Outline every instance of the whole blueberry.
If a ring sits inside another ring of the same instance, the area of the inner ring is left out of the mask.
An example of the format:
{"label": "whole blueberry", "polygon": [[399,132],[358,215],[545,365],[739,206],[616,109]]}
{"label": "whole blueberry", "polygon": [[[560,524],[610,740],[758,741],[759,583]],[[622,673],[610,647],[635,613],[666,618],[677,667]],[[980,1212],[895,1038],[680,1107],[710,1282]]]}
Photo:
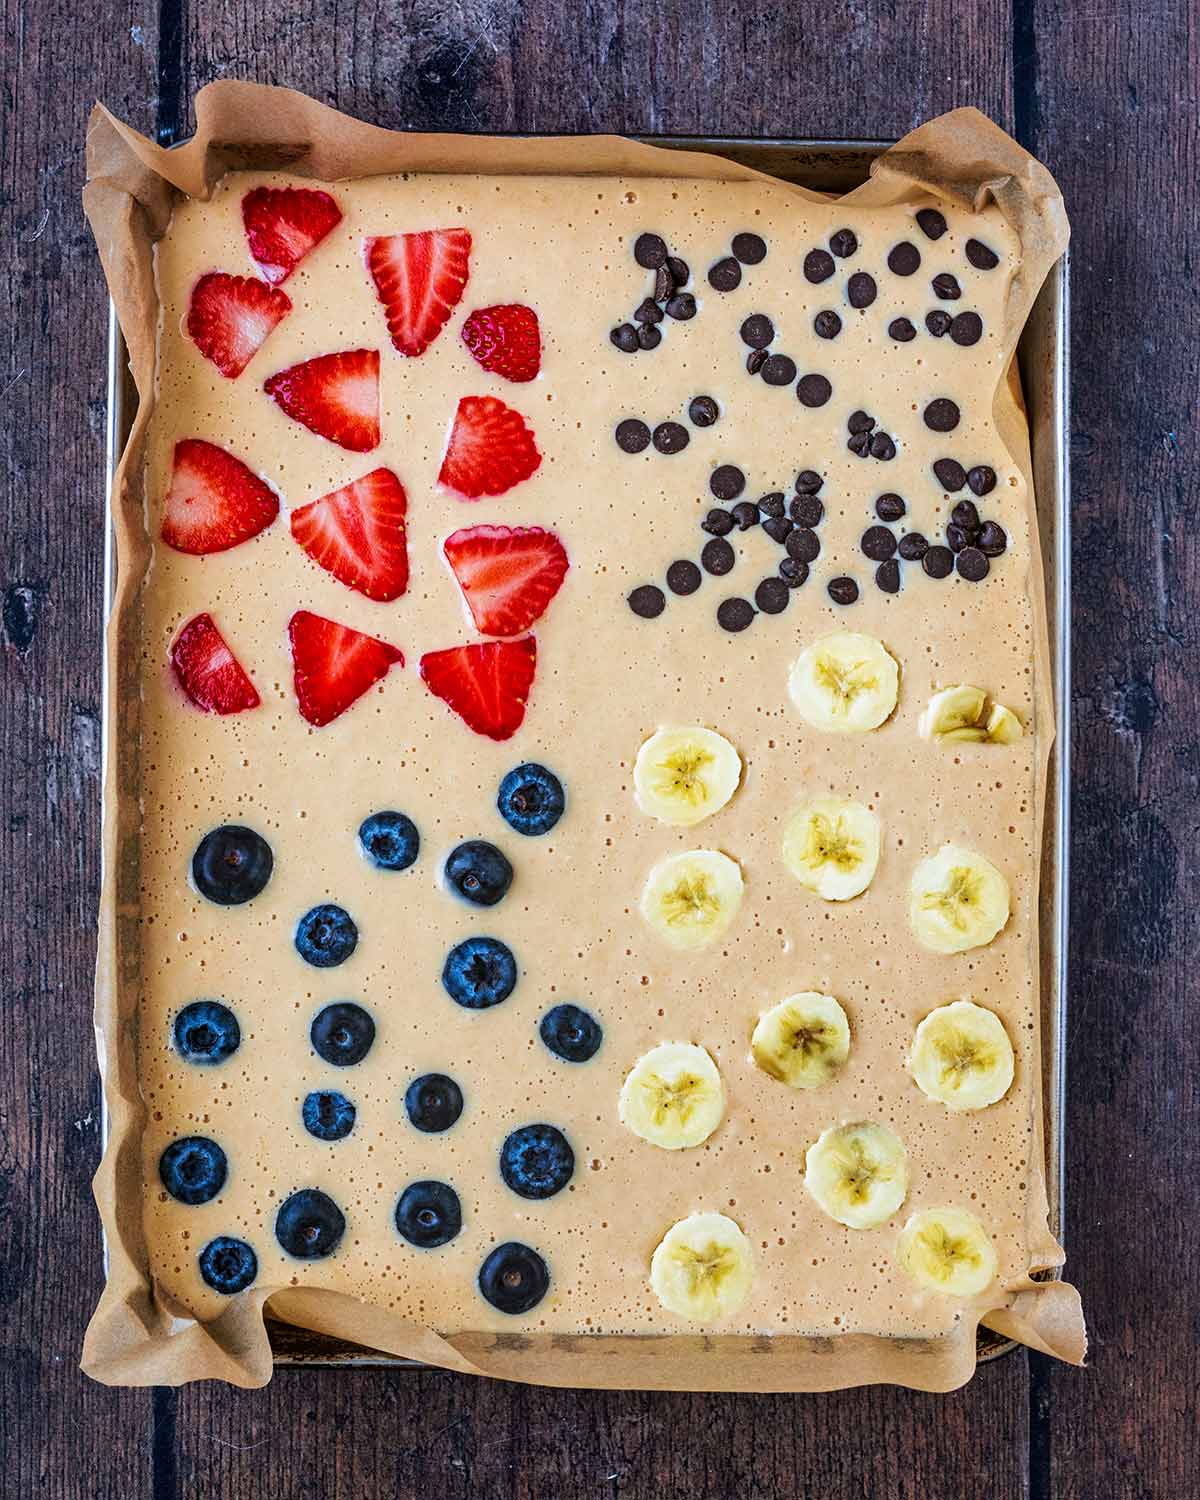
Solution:
{"label": "whole blueberry", "polygon": [[302,1105],[302,1120],[307,1131],[318,1139],[329,1142],[344,1139],[352,1130],[356,1117],[356,1106],[340,1092],[327,1090],[311,1091],[305,1098]]}
{"label": "whole blueberry", "polygon": [[500,940],[488,937],[467,938],[451,950],[445,961],[441,982],[453,1000],[466,1008],[483,1009],[501,1003],[511,994],[517,979],[516,961],[510,949]]}
{"label": "whole blueberry", "polygon": [[496,1309],[507,1314],[516,1315],[528,1312],[542,1300],[548,1288],[550,1279],[546,1263],[535,1250],[519,1242],[507,1242],[494,1248],[482,1263],[478,1276],[478,1286],[483,1297]]}
{"label": "whole blueberry", "polygon": [[201,1277],[210,1288],[225,1295],[233,1295],[247,1288],[256,1280],[258,1268],[257,1256],[252,1247],[244,1241],[228,1236],[218,1236],[206,1244],[199,1254],[199,1266]]}
{"label": "whole blueberry", "polygon": [[500,1152],[500,1172],[505,1183],[517,1194],[527,1199],[544,1199],[554,1195],[566,1186],[574,1172],[574,1153],[564,1134],[556,1127],[541,1122],[520,1128],[507,1135]]}
{"label": "whole blueberry", "polygon": [[364,856],[377,867],[389,871],[400,871],[412,865],[418,857],[420,842],[419,832],[411,819],[403,813],[388,810],[374,813],[363,820],[358,831],[359,844]]}
{"label": "whole blueberry", "polygon": [[295,932],[295,946],[301,957],[311,965],[322,968],[334,967],[342,963],[352,955],[357,945],[358,935],[356,924],[343,908],[330,902],[313,907],[300,919]]}
{"label": "whole blueberry", "polygon": [[554,1007],[542,1018],[539,1029],[542,1041],[553,1054],[569,1062],[585,1062],[592,1058],[601,1045],[603,1032],[599,1022],[587,1011],[573,1004],[565,1003]]}
{"label": "whole blueberry", "polygon": [[405,1107],[411,1123],[418,1129],[427,1133],[437,1133],[447,1130],[457,1122],[463,1110],[463,1094],[458,1084],[445,1074],[431,1073],[417,1078],[409,1086],[405,1094]]}
{"label": "whole blueberry", "polygon": [[192,879],[200,894],[214,903],[225,906],[242,904],[254,898],[266,887],[273,870],[273,854],[265,839],[253,830],[240,825],[221,825],[206,834],[194,852],[191,865]]}
{"label": "whole blueberry", "polygon": [[165,1189],[177,1201],[190,1206],[206,1203],[215,1197],[225,1184],[228,1169],[226,1154],[217,1143],[206,1137],[190,1136],[177,1139],[164,1150],[159,1160],[159,1175]]}
{"label": "whole blueberry", "polygon": [[320,1259],[332,1254],[340,1242],[345,1229],[345,1218],[338,1206],[328,1195],[318,1189],[302,1189],[291,1194],[280,1206],[275,1219],[275,1235],[282,1248],[289,1254],[300,1259]]}
{"label": "whole blueberry", "polygon": [[447,884],[466,900],[477,905],[490,907],[496,904],[504,897],[512,883],[513,873],[512,866],[504,854],[492,844],[482,840],[469,840],[458,845],[447,857],[443,870]]}
{"label": "whole blueberry", "polygon": [[375,1024],[371,1016],[363,1007],[347,1000],[326,1005],[315,1017],[310,1028],[310,1038],[314,1051],[325,1061],[337,1066],[350,1066],[362,1061],[370,1049],[375,1037]]}
{"label": "whole blueberry", "polygon": [[435,1248],[449,1242],[459,1233],[462,1223],[461,1205],[457,1193],[447,1184],[434,1180],[423,1180],[409,1184],[399,1198],[395,1212],[395,1224],[400,1234],[412,1244],[420,1248]]}
{"label": "whole blueberry", "polygon": [[215,1001],[203,1000],[189,1003],[176,1016],[173,1029],[174,1042],[179,1053],[187,1062],[203,1065],[217,1064],[227,1059],[237,1050],[241,1039],[239,1024],[233,1012],[227,1006]]}
{"label": "whole blueberry", "polygon": [[557,823],[565,810],[565,793],[561,782],[556,775],[541,764],[529,762],[515,767],[501,781],[497,799],[497,807],[502,817],[517,832],[530,837],[548,833]]}

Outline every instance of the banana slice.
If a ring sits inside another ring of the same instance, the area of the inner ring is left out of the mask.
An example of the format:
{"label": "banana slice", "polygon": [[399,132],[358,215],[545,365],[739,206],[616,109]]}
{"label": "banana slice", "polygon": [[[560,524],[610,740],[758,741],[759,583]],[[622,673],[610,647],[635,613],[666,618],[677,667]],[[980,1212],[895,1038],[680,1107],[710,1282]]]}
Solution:
{"label": "banana slice", "polygon": [[953,954],[990,943],[1006,924],[1010,915],[1009,885],[1001,872],[983,856],[948,843],[935,854],[921,861],[913,872],[910,888],[910,925],[921,945],[938,953]]}
{"label": "banana slice", "polygon": [[659,1044],[639,1059],[624,1081],[619,1098],[619,1118],[624,1125],[643,1140],[669,1151],[697,1146],[707,1139],[722,1121],[726,1102],[722,1077],[708,1052],[698,1044],[670,1042]]}
{"label": "banana slice", "polygon": [[928,1097],[956,1111],[980,1110],[999,1101],[1011,1086],[1014,1075],[1013,1047],[1002,1022],[993,1012],[969,1000],[959,1000],[935,1009],[918,1024],[908,1064],[920,1089]]}
{"label": "banana slice", "polygon": [[802,992],[785,999],[759,1017],[751,1038],[751,1052],[755,1064],[770,1076],[795,1089],[814,1089],[830,1080],[846,1062],[850,1044],[850,1031],[845,1011],[836,998],[819,992]]}
{"label": "banana slice", "polygon": [[997,1272],[997,1256],[988,1234],[978,1219],[968,1211],[954,1208],[934,1208],[915,1213],[906,1223],[899,1236],[897,1254],[900,1265],[921,1286],[940,1294],[959,1297],[976,1297],[989,1286]]}
{"label": "banana slice", "polygon": [[731,1316],[743,1305],[751,1289],[754,1272],[750,1242],[736,1222],[719,1212],[698,1212],[674,1223],[652,1254],[649,1283],[663,1307],[679,1316],[696,1322],[711,1322]]}
{"label": "banana slice", "polygon": [[918,721],[918,732],[924,738],[950,743],[967,742],[1010,744],[1020,739],[1024,730],[1017,715],[1003,704],[989,700],[984,690],[970,685],[959,685],[935,692]]}
{"label": "banana slice", "polygon": [[742,772],[742,761],[735,747],[719,733],[699,726],[660,729],[641,746],[634,767],[635,799],[640,810],[649,815],[674,826],[691,826],[712,815],[727,803],[737,788]]}
{"label": "banana slice", "polygon": [[643,889],[640,905],[643,917],[669,944],[680,949],[698,949],[718,940],[728,929],[740,908],[744,887],[739,865],[723,853],[712,850],[693,850],[667,856],[652,868]]}
{"label": "banana slice", "polygon": [[789,676],[789,693],[802,718],[815,728],[832,733],[864,733],[879,727],[894,711],[898,696],[899,666],[879,640],[862,633],[840,631],[824,636],[805,649],[794,663]]}
{"label": "banana slice", "polygon": [[1005,745],[1014,743],[1022,737],[1024,731],[1020,719],[1011,709],[997,702],[993,704],[986,727],[988,741]]}
{"label": "banana slice", "polygon": [[859,895],[870,884],[878,865],[881,838],[880,821],[876,814],[863,804],[847,799],[827,798],[806,802],[790,819],[784,831],[783,859],[790,872],[807,888],[828,901],[844,901]]}
{"label": "banana slice", "polygon": [[858,1229],[873,1227],[892,1217],[903,1203],[908,1187],[907,1155],[902,1142],[889,1127],[873,1122],[862,1122],[828,1128],[806,1152],[805,1187],[825,1213],[840,1223]]}

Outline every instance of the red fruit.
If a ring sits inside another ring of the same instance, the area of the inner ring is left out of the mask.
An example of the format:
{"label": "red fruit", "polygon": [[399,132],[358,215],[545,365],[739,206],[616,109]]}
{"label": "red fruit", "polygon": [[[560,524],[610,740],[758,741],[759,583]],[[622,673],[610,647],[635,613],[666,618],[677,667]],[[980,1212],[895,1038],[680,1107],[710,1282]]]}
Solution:
{"label": "red fruit", "polygon": [[379,394],[379,354],[377,350],[356,349],[317,357],[279,372],[266,380],[264,389],[288,415],[326,439],[352,451],[369,451],[378,445],[380,438]]}
{"label": "red fruit", "polygon": [[469,499],[503,493],[535,472],[541,461],[532,433],[521,414],[494,397],[465,397],[460,400],[438,478],[442,484]]}
{"label": "red fruit", "polygon": [[335,719],[387,673],[391,666],[404,661],[401,651],[387,643],[306,610],[293,614],[288,629],[294,667],[294,682],[300,713],[311,724],[320,728]]}
{"label": "red fruit", "polygon": [[187,554],[201,555],[226,550],[253,537],[270,525],[279,511],[279,501],[274,491],[242,462],[218,446],[201,439],[186,439],[175,444],[172,479],[164,502],[165,510],[161,536],[168,545]]}
{"label": "red fruit", "polygon": [[393,601],[406,591],[409,573],[405,530],[406,494],[399,480],[389,469],[380,467],[358,480],[293,511],[290,518],[291,534],[311,558],[343,583],[376,601]]}
{"label": "red fruit", "polygon": [[518,635],[539,619],[559,589],[569,565],[565,550],[556,534],[539,528],[513,528],[484,525],[457,531],[446,540],[442,548],[466,600],[476,627],[485,635],[506,636]]}
{"label": "red fruit", "polygon": [[186,323],[187,331],[203,355],[214,363],[223,375],[230,379],[238,377],[277,324],[292,309],[291,301],[285,293],[258,280],[221,273],[209,273],[199,278],[193,289]]}
{"label": "red fruit", "polygon": [[420,356],[433,341],[462,297],[467,280],[471,235],[464,227],[369,238],[364,241],[365,258],[380,301],[385,308],[389,333],[394,347],[405,356]]}
{"label": "red fruit", "polygon": [[260,699],[249,677],[236,659],[208,613],[201,613],[183,627],[171,648],[170,659],[176,678],[187,697],[202,710],[224,715],[255,708],[260,705]]}
{"label": "red fruit", "polygon": [[462,337],[474,358],[487,371],[495,373],[515,382],[526,382],[535,378],[539,371],[541,347],[539,325],[536,313],[526,305],[506,304],[479,309],[470,314],[462,328]]}
{"label": "red fruit", "polygon": [[286,280],[301,260],[341,221],[342,214],[334,198],[325,191],[294,188],[275,189],[259,187],[246,194],[242,202],[242,213],[251,256],[268,282],[278,285]]}
{"label": "red fruit", "polygon": [[479,643],[428,653],[421,658],[419,671],[427,686],[476,732],[498,741],[509,739],[523,721],[528,693],[534,677],[536,658],[536,639],[530,635],[519,640]]}

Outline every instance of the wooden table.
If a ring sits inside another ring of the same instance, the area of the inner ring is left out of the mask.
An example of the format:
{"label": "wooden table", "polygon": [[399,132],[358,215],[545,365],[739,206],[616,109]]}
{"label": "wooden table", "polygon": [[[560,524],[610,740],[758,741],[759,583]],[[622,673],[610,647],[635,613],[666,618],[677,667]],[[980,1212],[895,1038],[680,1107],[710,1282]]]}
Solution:
{"label": "wooden table", "polygon": [[[1196,1050],[1200,1022],[1197,827],[1200,563],[1197,398],[1200,15],[1193,0],[902,0],[818,5],[809,0],[472,0],[296,1],[37,0],[6,8],[8,80],[0,96],[5,547],[0,551],[3,935],[0,951],[0,1476],[4,1495],[169,1500],[407,1496],[746,1500],[792,1496],[1114,1500],[1200,1492],[1196,1254],[1200,1184]],[[1085,1296],[1094,1348],[1085,1373],[1018,1351],[946,1398],[892,1390],[770,1398],[554,1392],[425,1373],[283,1371],[267,1390],[110,1391],[81,1378],[75,1363],[102,1277],[89,1181],[98,1157],[99,1091],[89,1018],[96,901],[106,298],[79,204],[84,118],[94,96],[165,141],[186,134],[194,90],[223,75],[289,84],[384,125],[433,129],[892,136],[955,104],[977,103],[1049,164],[1063,186],[1074,223],[1075,802],[1067,1232],[1071,1276]]]}

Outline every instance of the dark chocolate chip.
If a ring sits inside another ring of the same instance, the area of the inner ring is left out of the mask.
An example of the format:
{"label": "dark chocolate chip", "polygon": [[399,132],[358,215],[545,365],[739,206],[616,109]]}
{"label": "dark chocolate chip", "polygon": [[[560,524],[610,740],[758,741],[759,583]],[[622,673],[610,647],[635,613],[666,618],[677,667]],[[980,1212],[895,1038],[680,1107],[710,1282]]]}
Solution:
{"label": "dark chocolate chip", "polygon": [[954,321],[950,314],[941,309],[934,309],[927,313],[925,320],[925,326],[930,334],[938,338],[943,337],[950,329]]}
{"label": "dark chocolate chip", "polygon": [[906,317],[898,317],[888,324],[888,333],[893,340],[904,343],[911,341],[916,337],[917,330],[912,322]]}
{"label": "dark chocolate chip", "polygon": [[865,457],[869,452],[871,437],[870,432],[859,432],[852,435],[847,442],[848,449],[861,457]]}
{"label": "dark chocolate chip", "polygon": [[881,563],[874,574],[876,584],[882,592],[894,594],[900,590],[901,576],[899,562],[893,558]]}
{"label": "dark chocolate chip", "polygon": [[799,472],[794,483],[794,488],[797,494],[804,495],[811,495],[819,492],[823,484],[823,479],[821,475],[810,469],[806,469]]}
{"label": "dark chocolate chip", "polygon": [[962,578],[971,582],[981,582],[990,572],[990,564],[988,558],[982,550],[974,546],[966,546],[958,553],[956,561],[957,571]]}
{"label": "dark chocolate chip", "polygon": [[643,324],[638,328],[637,338],[638,346],[642,349],[648,350],[658,347],[662,339],[662,335],[658,327],[651,324]]}
{"label": "dark chocolate chip", "polygon": [[940,545],[932,545],[926,550],[921,560],[923,569],[928,576],[939,579],[947,576],[951,573],[954,563],[953,555],[947,547]]}
{"label": "dark chocolate chip", "polygon": [[765,241],[758,235],[751,232],[739,232],[732,237],[731,248],[738,261],[748,265],[759,265],[766,258],[767,248]]}
{"label": "dark chocolate chip", "polygon": [[956,553],[961,552],[963,548],[969,545],[970,539],[965,529],[954,522],[950,522],[946,528],[946,542],[952,552]]}
{"label": "dark chocolate chip", "polygon": [[960,410],[955,402],[947,398],[936,398],[925,407],[923,418],[926,426],[935,432],[948,432],[956,428],[960,420]]}
{"label": "dark chocolate chip", "polygon": [[893,492],[885,492],[878,497],[875,503],[875,512],[881,521],[891,523],[900,520],[906,513],[906,504],[901,496]]}
{"label": "dark chocolate chip", "polygon": [[734,567],[735,555],[732,546],[722,538],[714,538],[704,545],[701,555],[701,563],[705,571],[715,576],[727,575]]}
{"label": "dark chocolate chip", "polygon": [[869,432],[874,428],[875,419],[863,410],[859,409],[852,412],[847,420],[847,430],[854,434]]}
{"label": "dark chocolate chip", "polygon": [[714,536],[721,537],[728,535],[734,528],[734,520],[727,510],[719,508],[713,508],[708,511],[705,519],[701,524],[701,529]]}
{"label": "dark chocolate chip", "polygon": [[836,338],[842,329],[842,321],[838,314],[831,310],[823,310],[817,314],[814,320],[814,330],[818,337],[828,340]]}
{"label": "dark chocolate chip", "polygon": [[889,461],[895,457],[897,452],[894,441],[890,435],[885,432],[880,431],[874,433],[870,441],[869,451],[872,457],[882,461]]}
{"label": "dark chocolate chip", "polygon": [[785,544],[788,555],[798,561],[811,564],[820,555],[821,547],[820,541],[815,531],[805,526],[799,526],[787,536]]}
{"label": "dark chocolate chip", "polygon": [[889,253],[887,259],[888,268],[896,275],[906,277],[916,273],[921,263],[920,251],[911,242],[903,241],[896,244]]}
{"label": "dark chocolate chip", "polygon": [[734,290],[740,283],[743,274],[739,263],[734,257],[725,257],[712,265],[709,270],[707,279],[714,290],[724,293]]}
{"label": "dark chocolate chip", "polygon": [[656,324],[662,321],[664,315],[662,310],[653,299],[645,298],[633,315],[635,322]]}
{"label": "dark chocolate chip", "polygon": [[858,242],[855,233],[847,227],[834,232],[829,242],[832,251],[838,258],[847,258],[853,256],[858,248]]}
{"label": "dark chocolate chip", "polygon": [[686,428],[681,424],[674,422],[663,422],[656,426],[651,437],[655,448],[664,455],[673,455],[683,450],[688,444],[690,436]]}
{"label": "dark chocolate chip", "polygon": [[982,336],[983,326],[981,317],[976,312],[964,312],[954,317],[949,330],[952,341],[960,346],[969,347],[977,343]]}
{"label": "dark chocolate chip", "polygon": [[847,296],[851,306],[860,310],[868,307],[876,300],[877,288],[874,278],[867,273],[860,271],[851,276],[847,283]]}
{"label": "dark chocolate chip", "polygon": [[695,316],[697,308],[694,296],[687,292],[678,292],[670,298],[666,305],[666,312],[671,318],[681,321],[689,320]]}
{"label": "dark chocolate chip", "polygon": [[819,408],[828,402],[832,394],[831,382],[821,374],[811,373],[802,376],[797,385],[797,397],[804,406],[811,408]]}
{"label": "dark chocolate chip", "polygon": [[835,262],[829,252],[821,249],[813,249],[806,254],[803,264],[803,274],[810,283],[819,284],[827,280],[834,274]]}
{"label": "dark chocolate chip", "polygon": [[742,323],[739,331],[742,341],[753,349],[764,349],[773,341],[775,333],[773,323],[766,314],[757,313],[749,316]]}
{"label": "dark chocolate chip", "polygon": [[797,373],[796,363],[789,356],[777,353],[769,355],[762,367],[761,377],[766,384],[773,386],[788,386],[795,380]]}
{"label": "dark chocolate chip", "polygon": [[747,628],[753,620],[755,611],[752,605],[745,598],[731,597],[722,601],[717,610],[717,619],[722,628],[733,633],[739,632]]}
{"label": "dark chocolate chip", "polygon": [[730,464],[723,464],[714,469],[710,475],[709,484],[711,492],[718,500],[735,500],[745,489],[745,477],[740,468]]}
{"label": "dark chocolate chip", "polygon": [[974,268],[982,270],[989,270],[995,268],[999,262],[999,256],[985,244],[977,239],[971,238],[966,242],[965,251],[967,260]]}
{"label": "dark chocolate chip", "polygon": [[765,349],[754,349],[748,356],[746,362],[746,370],[752,375],[757,374],[765,363],[768,356]]}
{"label": "dark chocolate chip", "polygon": [[760,511],[764,516],[775,518],[784,516],[786,505],[785,497],[782,491],[768,492],[757,500],[757,504]]}
{"label": "dark chocolate chip", "polygon": [[947,223],[942,213],[936,209],[927,207],[917,211],[916,220],[923,233],[931,240],[938,240],[947,231]]}
{"label": "dark chocolate chip", "polygon": [[942,458],[935,461],[932,467],[934,473],[944,490],[952,493],[961,490],[966,484],[966,473],[961,464],[951,458]]}
{"label": "dark chocolate chip", "polygon": [[862,552],[873,561],[881,562],[893,557],[897,545],[895,536],[887,526],[875,525],[870,527],[863,533],[860,544]]}
{"label": "dark chocolate chip", "polygon": [[785,609],[789,601],[789,590],[787,584],[777,576],[770,576],[762,580],[755,590],[754,601],[759,610],[768,614],[779,614]]}
{"label": "dark chocolate chip", "polygon": [[660,235],[648,232],[639,235],[634,244],[634,257],[638,264],[644,268],[655,270],[666,262],[668,252],[666,244]]}
{"label": "dark chocolate chip", "polygon": [[793,528],[793,522],[786,517],[778,517],[770,516],[762,522],[763,531],[779,544],[785,543]]}
{"label": "dark chocolate chip", "polygon": [[635,352],[638,347],[637,329],[630,323],[625,323],[612,329],[610,333],[610,341],[623,352]]}
{"label": "dark chocolate chip", "polygon": [[988,465],[979,465],[974,467],[968,472],[967,481],[969,487],[975,495],[981,497],[985,496],[995,488],[997,481],[996,472]]}
{"label": "dark chocolate chip", "polygon": [[831,599],[838,605],[847,606],[856,602],[859,596],[859,587],[853,578],[843,575],[831,579],[826,587]]}
{"label": "dark chocolate chip", "polygon": [[805,493],[796,495],[789,504],[789,515],[796,524],[803,527],[811,528],[820,524],[824,516],[824,506],[817,496]]}
{"label": "dark chocolate chip", "polygon": [[697,427],[706,428],[715,424],[718,418],[718,406],[714,399],[706,395],[693,397],[689,404],[688,413],[690,421]]}
{"label": "dark chocolate chip", "polygon": [[665,596],[662,590],[656,586],[647,584],[636,587],[628,596],[627,602],[632,611],[641,618],[651,619],[660,615],[665,607]]}
{"label": "dark chocolate chip", "polygon": [[680,559],[672,563],[667,570],[666,579],[669,590],[678,595],[690,595],[700,587],[702,580],[701,570],[692,560]]}
{"label": "dark chocolate chip", "polygon": [[802,586],[809,576],[809,569],[806,563],[786,556],[780,563],[778,569],[779,574],[789,588],[796,588]]}
{"label": "dark chocolate chip", "polygon": [[961,296],[961,288],[956,278],[951,273],[940,273],[932,279],[932,290],[937,297],[942,300],[958,300]]}
{"label": "dark chocolate chip", "polygon": [[739,530],[745,531],[758,524],[760,517],[757,505],[752,501],[746,500],[737,502],[732,508],[732,516]]}
{"label": "dark chocolate chip", "polygon": [[675,290],[675,282],[667,264],[664,264],[657,269],[655,276],[654,301],[659,302],[666,302],[673,294]]}
{"label": "dark chocolate chip", "polygon": [[690,278],[690,269],[686,261],[676,256],[668,256],[666,264],[671,274],[674,284],[677,288],[686,285]]}
{"label": "dark chocolate chip", "polygon": [[952,521],[970,534],[976,532],[980,525],[980,517],[974,502],[964,499],[954,505],[951,515]]}
{"label": "dark chocolate chip", "polygon": [[651,438],[650,429],[642,420],[629,418],[623,420],[615,427],[615,440],[621,450],[630,454],[640,453],[649,445]]}
{"label": "dark chocolate chip", "polygon": [[999,524],[992,521],[986,521],[981,528],[978,539],[978,547],[988,558],[997,557],[1003,554],[1007,546],[1007,534]]}
{"label": "dark chocolate chip", "polygon": [[908,561],[920,561],[929,549],[929,544],[923,534],[916,532],[910,532],[901,537],[898,546],[899,556]]}

